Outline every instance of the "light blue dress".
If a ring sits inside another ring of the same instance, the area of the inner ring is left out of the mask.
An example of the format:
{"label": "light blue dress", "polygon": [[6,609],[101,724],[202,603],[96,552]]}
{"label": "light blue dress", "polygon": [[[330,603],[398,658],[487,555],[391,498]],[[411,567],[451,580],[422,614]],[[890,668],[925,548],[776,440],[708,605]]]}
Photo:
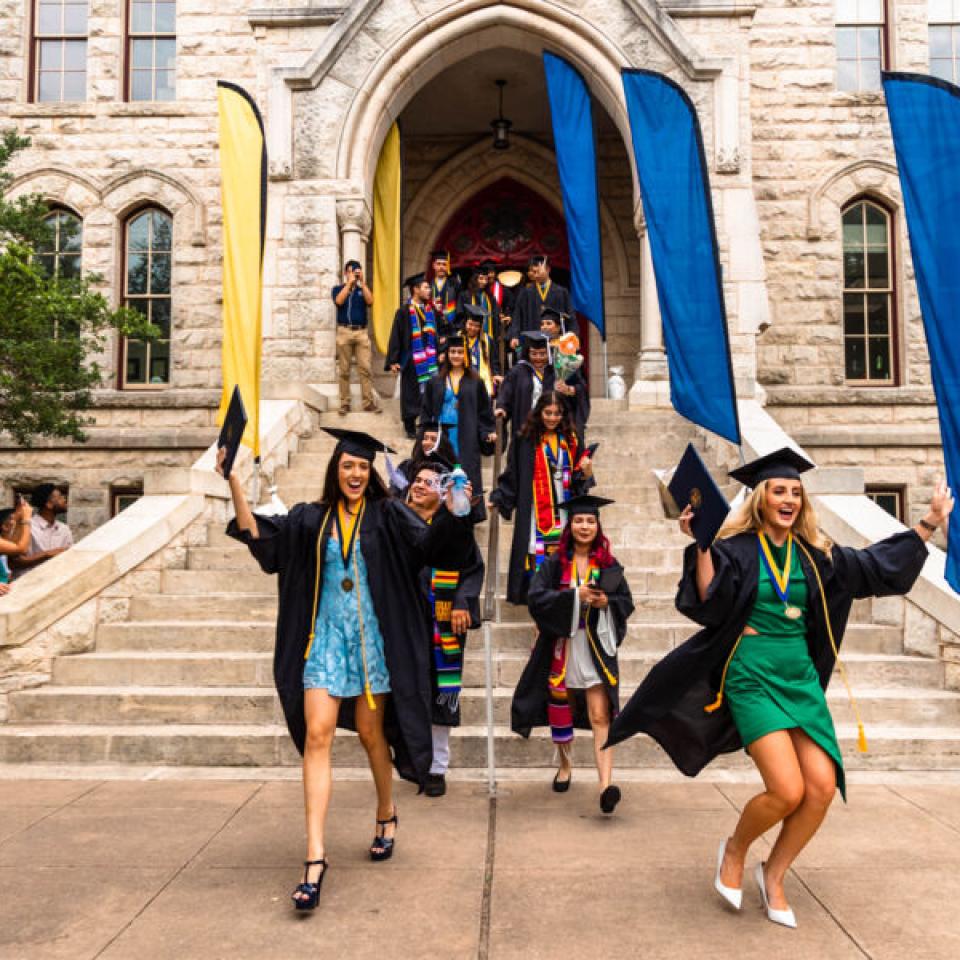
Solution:
{"label": "light blue dress", "polygon": [[443,403],[439,419],[446,433],[454,453],[459,457],[458,428],[459,423],[458,412],[458,395],[453,391],[448,378],[444,394]]}
{"label": "light blue dress", "polygon": [[357,605],[359,595],[364,627],[365,650],[371,694],[390,693],[390,680],[384,653],[384,642],[370,593],[366,567],[359,541],[355,546],[359,579],[352,590],[345,590],[341,584],[345,577],[354,580],[353,562],[344,568],[339,543],[331,536],[326,543],[323,583],[315,630],[315,637],[304,666],[303,689],[325,689],[334,697],[359,697],[364,691],[364,665]]}

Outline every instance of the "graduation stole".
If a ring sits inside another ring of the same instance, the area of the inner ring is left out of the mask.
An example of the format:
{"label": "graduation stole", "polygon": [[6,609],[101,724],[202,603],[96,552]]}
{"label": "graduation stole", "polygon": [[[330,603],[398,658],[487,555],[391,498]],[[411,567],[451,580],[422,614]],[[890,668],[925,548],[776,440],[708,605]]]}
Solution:
{"label": "graduation stole", "polygon": [[446,292],[452,289],[449,276],[445,279],[442,287],[438,287],[436,280],[432,281],[432,296],[435,303],[439,301],[442,305],[442,312],[445,322],[449,325],[454,321],[456,314],[456,302],[446,297]]}
{"label": "graduation stole", "polygon": [[475,307],[479,296],[481,305],[485,311],[482,328],[485,335],[490,335],[490,322],[492,315],[492,305],[489,295],[483,291],[471,293],[471,302]]}
{"label": "graduation stole", "polygon": [[408,306],[411,335],[412,355],[418,384],[422,385],[429,381],[438,371],[437,356],[437,334],[433,311],[429,307],[424,309],[411,301]]}
{"label": "graduation stole", "polygon": [[563,525],[556,497],[555,476],[561,481],[564,502],[568,496],[573,467],[577,457],[577,443],[572,437],[570,443],[562,434],[556,433],[556,453],[547,440],[543,439],[534,452],[533,508],[536,521],[535,528],[536,548],[533,556],[528,556],[527,569],[534,571],[539,568],[545,558],[555,551],[562,533]]}
{"label": "graduation stole", "polygon": [[542,302],[545,303],[552,286],[552,280],[548,279],[548,281],[543,285],[536,283],[535,286]]}
{"label": "graduation stole", "polygon": [[430,603],[433,623],[433,656],[436,673],[438,694],[437,703],[446,705],[454,711],[457,707],[462,685],[464,638],[453,633],[451,621],[454,600],[460,577],[460,572],[433,568],[430,572],[430,585],[428,598]]}
{"label": "graduation stole", "polygon": [[470,366],[474,368],[485,385],[489,397],[493,397],[493,383],[489,360],[490,344],[490,338],[486,333],[482,333],[472,341],[467,340],[467,356]]}

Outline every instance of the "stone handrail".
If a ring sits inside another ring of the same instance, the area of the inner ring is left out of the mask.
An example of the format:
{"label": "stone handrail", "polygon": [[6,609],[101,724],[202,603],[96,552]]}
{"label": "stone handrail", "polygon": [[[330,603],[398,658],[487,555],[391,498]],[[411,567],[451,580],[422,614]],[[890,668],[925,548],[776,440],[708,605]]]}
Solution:
{"label": "stone handrail", "polygon": [[[204,513],[208,497],[223,501],[229,498],[228,484],[214,471],[216,448],[215,442],[190,467],[147,471],[144,478],[144,497],[78,542],[72,548],[18,579],[10,593],[0,599],[0,649],[22,645],[138,566]],[[306,416],[306,405],[298,399],[261,401],[261,458],[269,474],[273,459],[285,461],[291,440]],[[234,468],[246,483],[253,474],[253,456],[247,448],[241,448]],[[6,673],[0,656],[0,679]]]}

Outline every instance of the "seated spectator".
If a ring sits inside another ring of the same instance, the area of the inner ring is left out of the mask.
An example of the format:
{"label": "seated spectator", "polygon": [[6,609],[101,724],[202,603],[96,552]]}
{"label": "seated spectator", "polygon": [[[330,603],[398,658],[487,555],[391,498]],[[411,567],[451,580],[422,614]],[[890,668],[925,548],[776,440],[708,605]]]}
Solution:
{"label": "seated spectator", "polygon": [[34,567],[63,552],[73,545],[73,537],[68,525],[56,519],[58,514],[66,513],[68,506],[68,497],[62,490],[53,484],[41,484],[32,492],[31,499],[34,512],[30,520],[30,544],[27,553],[12,557],[10,564],[15,580]]}
{"label": "seated spectator", "polygon": [[25,553],[29,546],[31,537],[30,524],[33,509],[22,497],[18,497],[17,507],[0,510],[0,597],[10,591],[11,570],[7,558]]}

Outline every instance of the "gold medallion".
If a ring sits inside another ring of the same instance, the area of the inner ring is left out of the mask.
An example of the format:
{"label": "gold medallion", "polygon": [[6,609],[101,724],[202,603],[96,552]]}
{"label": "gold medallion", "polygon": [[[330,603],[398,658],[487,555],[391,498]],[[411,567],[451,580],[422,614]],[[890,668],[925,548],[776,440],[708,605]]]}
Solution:
{"label": "gold medallion", "polygon": [[341,585],[344,591],[348,592],[352,591],[354,585],[352,579],[348,577],[346,577],[342,580]]}
{"label": "gold medallion", "polygon": [[787,605],[784,610],[785,614],[789,619],[794,620],[801,618],[802,614],[801,608],[791,605]]}

